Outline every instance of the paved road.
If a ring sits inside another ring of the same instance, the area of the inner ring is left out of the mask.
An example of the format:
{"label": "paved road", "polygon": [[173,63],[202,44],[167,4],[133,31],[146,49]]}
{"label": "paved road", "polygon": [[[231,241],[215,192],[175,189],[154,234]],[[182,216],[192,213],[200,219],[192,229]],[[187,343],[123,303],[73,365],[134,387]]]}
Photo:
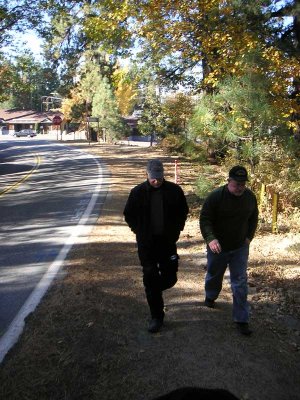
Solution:
{"label": "paved road", "polygon": [[20,331],[25,316],[33,310],[60,268],[67,253],[75,241],[85,240],[89,230],[98,216],[106,195],[108,178],[104,168],[95,158],[72,147],[40,140],[14,139],[0,142],[0,296],[0,360],[1,358],[1,345],[10,330],[9,341],[16,340],[15,335]]}

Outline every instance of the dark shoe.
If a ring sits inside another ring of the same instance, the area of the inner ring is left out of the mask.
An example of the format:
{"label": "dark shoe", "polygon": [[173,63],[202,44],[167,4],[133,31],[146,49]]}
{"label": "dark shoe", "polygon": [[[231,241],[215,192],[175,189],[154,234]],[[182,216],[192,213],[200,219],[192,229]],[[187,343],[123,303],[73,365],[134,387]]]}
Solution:
{"label": "dark shoe", "polygon": [[213,308],[215,307],[215,301],[206,297],[204,303],[206,307]]}
{"label": "dark shoe", "polygon": [[149,322],[148,331],[148,332],[153,333],[157,333],[161,328],[163,324],[163,319],[154,318]]}
{"label": "dark shoe", "polygon": [[237,324],[236,322],[237,328],[241,334],[248,336],[250,336],[252,334],[252,330],[249,329],[249,327],[248,323],[241,322],[237,322]]}

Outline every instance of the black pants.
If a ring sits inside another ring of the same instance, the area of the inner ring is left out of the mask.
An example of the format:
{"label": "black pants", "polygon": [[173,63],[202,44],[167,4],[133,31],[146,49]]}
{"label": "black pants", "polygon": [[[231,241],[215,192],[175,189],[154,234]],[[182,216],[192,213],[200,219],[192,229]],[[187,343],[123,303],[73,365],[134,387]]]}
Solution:
{"label": "black pants", "polygon": [[172,287],[176,284],[177,280],[178,263],[178,259],[176,243],[170,243],[167,239],[162,236],[154,236],[146,243],[138,243],[138,253],[143,270],[143,281],[147,300],[152,318],[163,318],[164,314],[164,304],[162,295],[162,291]]}

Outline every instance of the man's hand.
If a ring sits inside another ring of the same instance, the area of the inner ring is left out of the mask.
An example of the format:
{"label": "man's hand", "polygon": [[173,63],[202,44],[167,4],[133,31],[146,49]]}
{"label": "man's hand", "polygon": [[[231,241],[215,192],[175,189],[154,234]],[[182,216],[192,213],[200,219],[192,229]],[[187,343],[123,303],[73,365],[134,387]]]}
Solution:
{"label": "man's hand", "polygon": [[217,253],[217,254],[221,252],[222,251],[219,241],[216,239],[212,240],[212,241],[208,243],[208,245],[210,249],[213,253]]}

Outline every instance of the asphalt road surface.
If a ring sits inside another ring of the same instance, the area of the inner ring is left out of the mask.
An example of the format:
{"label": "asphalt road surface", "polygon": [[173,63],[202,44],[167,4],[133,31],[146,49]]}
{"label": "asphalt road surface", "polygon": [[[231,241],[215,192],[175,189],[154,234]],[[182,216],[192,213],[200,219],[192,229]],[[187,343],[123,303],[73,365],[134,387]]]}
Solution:
{"label": "asphalt road surface", "polygon": [[23,328],[25,318],[36,306],[57,274],[61,272],[61,267],[68,252],[74,243],[86,240],[90,229],[99,215],[107,193],[108,175],[100,161],[88,154],[62,144],[34,139],[13,139],[0,141],[0,310],[0,360],[17,339]]}

